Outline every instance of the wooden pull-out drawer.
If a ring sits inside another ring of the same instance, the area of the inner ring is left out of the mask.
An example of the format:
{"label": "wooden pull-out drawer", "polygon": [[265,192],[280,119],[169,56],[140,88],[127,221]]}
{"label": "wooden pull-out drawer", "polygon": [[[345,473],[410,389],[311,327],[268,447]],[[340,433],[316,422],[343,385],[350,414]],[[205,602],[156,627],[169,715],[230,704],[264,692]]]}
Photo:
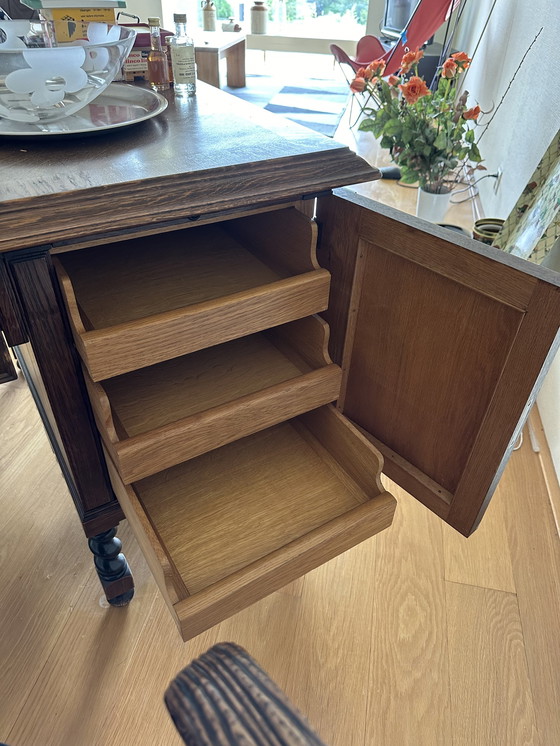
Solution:
{"label": "wooden pull-out drawer", "polygon": [[319,312],[327,307],[330,276],[326,270],[319,268],[316,258],[316,225],[294,208],[259,215],[60,254],[53,259],[65,296],[77,347],[92,379],[99,381]]}
{"label": "wooden pull-out drawer", "polygon": [[332,363],[327,351],[329,328],[321,318],[313,316],[104,381],[96,384],[85,374],[98,426],[106,446],[123,482],[127,484],[151,475],[189,459],[333,401],[339,396],[342,373],[340,368]]}
{"label": "wooden pull-out drawer", "polygon": [[396,504],[392,496],[383,489],[379,477],[382,465],[381,455],[331,404],[225,446],[128,486],[123,484],[109,458],[108,463],[115,491],[185,640],[192,637],[390,525]]}

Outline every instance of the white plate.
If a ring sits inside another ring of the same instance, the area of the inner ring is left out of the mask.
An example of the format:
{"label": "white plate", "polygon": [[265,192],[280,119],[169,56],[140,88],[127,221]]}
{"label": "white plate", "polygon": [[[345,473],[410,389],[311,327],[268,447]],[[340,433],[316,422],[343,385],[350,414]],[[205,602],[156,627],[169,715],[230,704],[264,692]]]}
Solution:
{"label": "white plate", "polygon": [[158,115],[167,108],[168,102],[162,95],[150,89],[119,83],[111,83],[106,90],[85,107],[74,114],[55,122],[43,123],[22,123],[0,118],[0,136],[30,137],[87,134],[101,132],[138,123]]}

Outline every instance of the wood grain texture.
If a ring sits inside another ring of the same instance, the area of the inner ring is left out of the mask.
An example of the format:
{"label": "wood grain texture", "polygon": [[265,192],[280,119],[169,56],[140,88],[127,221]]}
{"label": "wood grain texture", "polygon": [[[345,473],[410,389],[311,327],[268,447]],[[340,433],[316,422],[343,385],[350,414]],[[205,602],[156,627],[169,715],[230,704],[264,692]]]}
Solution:
{"label": "wood grain texture", "polygon": [[[348,209],[341,199],[335,199],[336,209],[357,220],[354,233],[358,248],[354,256],[345,240],[337,257],[337,245],[329,243],[329,265],[335,289],[349,282],[349,268],[339,269],[344,262],[354,260],[353,292],[341,291],[342,304],[330,319],[335,340],[346,336],[341,410],[373,437],[386,459],[385,471],[466,536],[472,532],[477,525],[501,473],[515,437],[523,423],[556,345],[560,319],[560,289],[557,275],[539,268],[535,269],[499,252],[480,248],[466,238],[451,244],[446,231],[422,226],[422,222],[368,201],[351,197]],[[344,332],[336,325],[349,322]]]}
{"label": "wood grain texture", "polygon": [[[153,602],[155,589],[147,580],[149,572],[143,561],[140,549],[135,543],[127,553],[135,568],[135,577],[139,584],[135,598],[138,602],[123,608],[108,607],[95,576],[78,585],[78,593],[65,607],[69,612],[69,617],[56,635],[52,637],[50,656],[36,678],[28,698],[23,704],[20,694],[16,693],[21,717],[7,734],[8,742],[27,744],[31,746],[69,746],[73,743],[95,743],[99,746],[111,738],[112,726],[104,721],[105,714],[118,702],[130,681],[126,676],[128,658],[142,658],[142,649],[138,645]],[[73,538],[77,558],[87,553],[78,526]],[[122,533],[125,544],[130,544],[130,530]],[[69,651],[78,651],[79,655],[71,655],[71,665],[69,665]],[[60,564],[68,567],[68,558],[63,558]],[[64,712],[64,725],[59,717]],[[60,595],[54,597],[60,605]]]}
{"label": "wood grain texture", "polygon": [[532,427],[538,444],[539,452],[539,458],[547,488],[548,493],[556,525],[557,532],[560,536],[560,486],[554,463],[551,454],[543,427],[538,407],[534,406],[531,411],[528,424],[529,428]]}
{"label": "wood grain texture", "polygon": [[27,333],[23,319],[23,315],[12,280],[9,275],[8,267],[3,256],[0,259],[0,329],[4,334],[6,341],[9,346],[22,345],[28,341]]}
{"label": "wood grain texture", "polygon": [[[54,259],[65,295],[77,345],[94,381],[120,374],[314,313],[323,309],[327,302],[329,275],[325,270],[315,269],[296,276],[282,279],[255,256],[229,237],[224,230],[215,226],[207,226],[199,230],[168,236],[158,252],[154,254],[151,239],[140,239],[138,248],[135,243],[90,249],[64,254]],[[294,211],[305,223],[309,232],[307,219]]]}
{"label": "wood grain texture", "polygon": [[[523,633],[516,597],[512,594],[453,583],[446,583],[446,602],[449,632],[449,674],[453,731],[453,745],[470,746],[474,744],[530,744],[536,746],[554,742],[540,739],[537,729],[523,641]],[[477,661],[477,651],[483,649],[496,662],[492,668]]]}
{"label": "wood grain texture", "polygon": [[232,239],[222,225],[210,225],[200,228],[167,233],[160,237],[143,237],[136,240],[58,255],[57,264],[61,263],[69,277],[87,328],[98,329],[109,327],[241,292],[288,277],[293,273],[278,274],[238,242]]}
{"label": "wood grain texture", "polygon": [[270,677],[244,649],[231,643],[222,643],[211,648],[177,675],[165,692],[166,705],[175,724],[185,743],[203,746],[238,746],[244,743],[251,743],[255,746],[268,746],[273,742],[295,746],[324,746],[309,724]]}
{"label": "wood grain texture", "polygon": [[[523,445],[511,463],[502,480],[502,487],[507,492],[509,509],[504,516],[512,560],[513,575],[518,596],[519,610],[538,731],[543,744],[555,743],[560,740],[560,721],[557,704],[560,699],[560,647],[557,643],[557,631],[560,614],[560,544],[538,455],[532,451],[528,437],[524,437]],[[529,525],[519,516],[526,516],[530,505]],[[538,526],[538,535],[534,534]]]}
{"label": "wood grain texture", "polygon": [[[295,207],[306,214],[299,205],[314,204],[314,200],[299,201],[295,202],[290,200],[277,203],[255,206],[247,206],[242,209],[235,209],[219,211],[206,215],[195,215],[162,222],[155,225],[130,225],[126,229],[107,231],[102,234],[58,241],[52,243],[51,255],[80,249],[126,241],[147,236],[161,236],[162,234],[191,228],[196,229],[204,225],[212,224],[260,213],[274,211],[285,208]],[[313,213],[307,216],[313,218]]]}
{"label": "wood grain texture", "polygon": [[7,141],[0,144],[0,158],[11,177],[0,184],[0,251],[43,243],[101,234],[133,225],[153,225],[161,222],[225,210],[292,200],[339,186],[379,177],[379,173],[342,145],[201,83],[194,102],[174,98],[172,91],[167,94],[169,105],[164,114],[130,131],[112,133],[110,137],[31,144],[23,155],[18,144]]}
{"label": "wood grain texture", "polygon": [[[377,481],[381,466],[378,453],[332,408],[326,408],[326,414],[302,419],[309,431],[305,436],[287,422],[187,462],[124,488],[115,470],[110,468],[113,484],[125,512],[139,536],[160,587],[186,640],[289,582],[328,559],[390,525],[395,503]],[[348,448],[352,434],[357,442],[355,449]],[[333,437],[332,456],[327,450]],[[338,429],[340,438],[331,435]]]}
{"label": "wood grain texture", "polygon": [[332,365],[325,368],[302,375],[290,382],[273,385],[258,394],[244,396],[231,402],[206,411],[197,416],[162,427],[143,436],[132,437],[115,446],[119,469],[126,484],[138,480],[195,457],[252,434],[335,400],[340,390],[341,372],[337,366]]}
{"label": "wood grain texture", "polygon": [[[352,343],[345,361],[346,390],[341,403],[342,408],[365,429],[405,459],[420,468],[449,493],[455,491],[522,320],[521,314],[457,283],[442,279],[438,273],[397,256],[363,240],[356,270],[361,276],[360,289],[353,300],[355,327]],[[434,449],[434,434],[444,429],[447,448]],[[417,427],[421,418],[424,437],[411,437],[412,416]],[[423,293],[414,293],[420,287]]]}
{"label": "wood grain texture", "polygon": [[336,210],[338,200],[331,195],[317,199],[317,220],[319,228],[318,257],[319,264],[331,272],[331,284],[328,308],[322,315],[329,324],[331,331],[329,349],[334,361],[342,364],[349,317],[351,296],[354,280],[358,243],[355,239],[355,230],[360,221],[360,208],[349,203],[344,210]]}
{"label": "wood grain texture", "polygon": [[113,486],[126,517],[158,586],[174,618],[173,604],[188,595],[188,591],[165,547],[160,540],[150,520],[139,503],[136,493],[132,487],[123,484],[114,466],[108,461],[109,472]]}
{"label": "wood grain texture", "polygon": [[[387,488],[393,491],[399,504],[390,534],[381,534],[371,546],[368,575],[371,583],[372,605],[366,724],[364,744],[406,744],[412,746],[447,746],[452,743],[449,677],[448,636],[445,629],[446,615],[441,528],[441,521],[384,478]],[[339,737],[338,742],[341,746],[345,741]],[[406,531],[408,524],[415,528]]]}
{"label": "wood grain texture", "polygon": [[[23,380],[0,387],[0,409],[4,416],[0,440],[0,503],[8,539],[0,547],[2,638],[2,658],[11,674],[4,678],[0,703],[3,741],[32,746],[177,746],[182,743],[163,704],[163,692],[179,670],[218,641],[232,640],[245,647],[294,702],[329,746],[449,746],[453,741],[450,721],[465,721],[497,671],[516,672],[502,657],[503,646],[483,630],[468,630],[465,643],[448,623],[440,589],[443,567],[439,522],[421,504],[392,485],[399,503],[392,527],[307,574],[292,593],[293,584],[259,601],[186,644],[180,638],[163,599],[127,525],[119,531],[134,572],[137,595],[128,609],[115,609],[100,605],[101,590],[95,578],[79,522],[68,508],[68,494]],[[529,447],[513,454],[494,500],[502,503],[503,520],[516,531],[502,544],[503,529],[496,532],[497,551],[510,552],[518,571],[516,589],[522,617],[523,645],[531,655],[529,695],[539,718],[539,744],[556,743],[560,719],[556,705],[560,667],[557,663],[558,562],[550,552],[555,531],[538,457]],[[493,720],[495,743],[522,746],[508,738],[513,732],[526,733],[525,720],[509,723],[485,704],[474,726]],[[470,677],[470,686],[449,700],[448,635],[455,646],[453,656],[469,656],[461,676]],[[519,691],[518,703],[524,701],[521,676],[502,681],[503,692]],[[49,500],[27,511],[31,499],[47,490]],[[449,543],[462,540],[456,532],[449,531]],[[506,701],[514,719],[525,710],[511,710],[511,698]],[[465,644],[477,633],[480,647]],[[74,599],[67,596],[69,586],[77,590]],[[138,729],[138,712],[142,712],[142,728]],[[495,525],[491,511],[488,525]]]}
{"label": "wood grain texture", "polygon": [[80,368],[67,328],[67,323],[58,299],[56,282],[48,253],[40,253],[35,256],[21,255],[10,259],[11,270],[17,283],[37,367],[54,416],[74,482],[81,497],[76,506],[82,518],[89,511],[116,503],[108,479],[98,434],[95,427]]}
{"label": "wood grain texture", "polygon": [[242,87],[246,86],[245,73],[245,37],[236,32],[231,38],[229,34],[221,34],[213,39],[206,34],[203,40],[196,40],[195,45],[195,57],[197,68],[197,79],[216,87],[220,89],[220,71],[219,60],[225,58],[227,67],[227,85],[231,87]]}
{"label": "wood grain texture", "polygon": [[368,538],[391,526],[395,505],[394,498],[386,491],[373,499],[293,541],[288,545],[253,563],[243,572],[239,571],[192,596],[178,603],[175,607],[179,620],[183,639],[188,640],[274,591]]}
{"label": "wood grain texture", "polygon": [[11,355],[7,346],[2,332],[0,330],[0,384],[8,382],[17,379],[17,373],[15,369]]}
{"label": "wood grain texture", "polygon": [[508,494],[500,483],[479,528],[468,538],[460,536],[449,526],[442,526],[445,569],[445,579],[451,582],[514,593],[516,589],[513,574],[511,555],[509,550],[504,520],[505,506]]}
{"label": "wood grain texture", "polygon": [[70,507],[71,499],[23,377],[0,388],[0,410],[2,414],[0,433],[0,504],[2,515],[2,541],[0,545],[1,582],[0,587],[0,658],[8,674],[0,678],[0,731],[4,740],[48,659],[82,589],[81,583],[87,583],[100,595],[101,589],[96,580],[79,522]]}
{"label": "wood grain texture", "polygon": [[[108,450],[125,484],[138,480],[186,460],[335,400],[340,392],[341,370],[333,364],[325,365],[324,349],[326,345],[325,328],[318,319],[313,317],[302,324],[311,335],[310,350],[316,349],[315,361],[322,366],[311,371],[298,352],[297,338],[295,348],[284,347],[285,355],[270,341],[282,333],[254,335],[96,384],[85,374],[97,423]],[[300,329],[299,321],[283,330],[283,336],[288,335],[291,328]]]}
{"label": "wood grain texture", "polygon": [[228,232],[242,245],[246,247],[280,275],[299,273],[320,268],[316,258],[317,238],[317,225],[299,210],[293,209],[258,214],[247,218],[233,221],[228,225]]}
{"label": "wood grain texture", "polygon": [[253,436],[230,444],[218,450],[136,483],[134,488],[191,592],[196,592],[270,553],[367,500],[372,495],[366,495],[355,485],[351,488],[336,480],[324,453],[317,453],[287,422]]}
{"label": "wood grain texture", "polygon": [[508,263],[509,256],[498,250],[486,247],[482,243],[459,236],[458,240],[468,245],[469,251],[463,251],[464,246],[457,243],[453,234],[453,241],[448,231],[430,231],[430,224],[413,217],[399,221],[400,213],[387,210],[388,214],[383,214],[376,210],[368,209],[362,213],[361,235],[370,237],[392,253],[410,262],[417,262],[423,267],[427,266],[440,276],[473,290],[480,296],[487,296],[501,303],[523,311],[530,301],[536,281],[534,276],[517,271],[516,263]]}

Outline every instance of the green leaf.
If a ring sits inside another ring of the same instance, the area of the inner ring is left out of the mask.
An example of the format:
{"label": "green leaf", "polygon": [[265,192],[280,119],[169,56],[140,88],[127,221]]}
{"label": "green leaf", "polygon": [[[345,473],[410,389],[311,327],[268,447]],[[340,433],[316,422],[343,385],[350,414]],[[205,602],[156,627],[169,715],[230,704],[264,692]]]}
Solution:
{"label": "green leaf", "polygon": [[388,135],[395,135],[399,133],[402,127],[401,122],[397,119],[390,119],[384,126],[383,130],[383,134]]}
{"label": "green leaf", "polygon": [[436,138],[434,142],[434,147],[438,149],[443,150],[447,147],[447,137],[445,133],[446,132],[440,131]]}
{"label": "green leaf", "polygon": [[418,179],[416,172],[401,166],[400,168],[401,172],[401,176],[400,181],[403,183],[410,184],[415,183]]}
{"label": "green leaf", "polygon": [[475,135],[475,133],[473,129],[468,129],[466,133],[465,134],[465,140],[470,143],[474,143]]}
{"label": "green leaf", "polygon": [[359,123],[358,130],[363,131],[373,131],[375,127],[375,121],[371,119],[364,119]]}
{"label": "green leaf", "polygon": [[383,136],[380,142],[380,146],[383,148],[390,148],[393,146],[394,142],[392,137],[384,136]]}
{"label": "green leaf", "polygon": [[482,157],[479,150],[477,145],[474,142],[471,146],[469,154],[469,159],[472,161],[476,162],[480,162],[482,159]]}
{"label": "green leaf", "polygon": [[402,131],[401,136],[402,139],[405,144],[408,144],[412,141],[413,137],[413,131],[405,126]]}
{"label": "green leaf", "polygon": [[427,158],[432,154],[432,148],[430,145],[426,145],[422,150],[423,155]]}

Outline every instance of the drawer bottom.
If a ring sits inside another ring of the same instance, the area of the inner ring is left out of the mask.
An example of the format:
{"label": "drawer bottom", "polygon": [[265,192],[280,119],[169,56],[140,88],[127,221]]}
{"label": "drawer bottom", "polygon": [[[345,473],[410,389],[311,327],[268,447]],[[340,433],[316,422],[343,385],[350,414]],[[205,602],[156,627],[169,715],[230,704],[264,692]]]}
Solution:
{"label": "drawer bottom", "polygon": [[178,624],[184,639],[189,639],[391,524],[395,501],[380,485],[381,457],[366,439],[332,406],[327,406],[243,439],[125,487],[108,458],[115,490]]}

